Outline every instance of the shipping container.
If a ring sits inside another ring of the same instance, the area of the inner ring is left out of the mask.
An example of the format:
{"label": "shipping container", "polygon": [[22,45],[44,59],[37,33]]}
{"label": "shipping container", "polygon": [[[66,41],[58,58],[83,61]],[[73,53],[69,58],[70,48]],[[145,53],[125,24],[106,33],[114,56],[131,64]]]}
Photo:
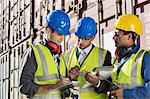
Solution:
{"label": "shipping container", "polygon": [[45,34],[45,18],[47,13],[55,9],[62,9],[67,12],[70,18],[71,22],[71,27],[70,29],[71,35],[65,37],[64,41],[61,43],[63,51],[65,51],[77,46],[77,38],[74,34],[74,29],[78,20],[82,17],[88,16],[94,18],[97,24],[97,34],[93,43],[97,46],[108,49],[111,53],[114,58],[115,45],[112,38],[114,34],[114,24],[118,17],[123,14],[130,13],[137,15],[141,19],[143,27],[143,35],[138,39],[138,43],[144,48],[150,50],[150,14],[149,7],[150,9],[150,4],[149,0],[0,0],[0,99],[27,99],[25,95],[24,95],[19,92],[19,79],[22,68],[20,64],[21,64],[21,59],[23,56],[23,54],[28,47],[28,44],[35,43],[39,42],[41,38],[46,38]]}
{"label": "shipping container", "polygon": [[150,14],[149,7],[150,9],[150,4],[145,5],[143,6],[143,10],[141,13],[141,8],[137,8],[138,16],[139,14],[140,19],[142,19],[143,31],[143,33],[141,37],[140,38],[140,44],[142,47],[143,48],[148,49],[146,50],[150,49]]}
{"label": "shipping container", "polygon": [[22,68],[20,64],[21,64],[21,58],[23,57],[23,53],[24,53],[28,46],[28,42],[31,40],[28,40],[20,44],[12,49],[11,50],[12,53],[11,54],[10,58],[11,62],[10,73],[10,95],[12,96],[11,99],[26,99],[26,96],[22,95],[19,90],[19,81]]}
{"label": "shipping container", "polygon": [[8,53],[4,53],[1,57],[0,55],[0,73],[1,71],[0,76],[0,91],[1,89],[0,95],[1,99],[10,99],[8,98],[9,94],[9,51]]}
{"label": "shipping container", "polygon": [[[4,99],[2,97],[3,95],[2,91],[3,93],[3,81],[2,72],[3,70],[1,69],[3,69],[1,65],[0,70],[0,99]],[[3,60],[1,56],[0,61],[0,65],[4,64],[3,63]]]}
{"label": "shipping container", "polygon": [[9,28],[8,27],[9,23],[8,25],[9,21],[9,0],[1,0],[0,9],[1,9],[0,14],[0,18],[1,16],[0,21],[0,31],[1,35],[0,33],[1,42],[0,40],[1,45],[0,43],[0,47],[1,53],[3,50],[3,52],[8,50],[8,35],[9,35],[8,30]]}
{"label": "shipping container", "polygon": [[70,49],[76,46],[77,44],[77,37],[75,37],[74,33],[74,29],[76,24],[78,20],[78,18],[77,14],[72,11],[73,12],[69,13],[71,22],[71,26],[70,31],[71,35],[65,37],[64,43],[63,41],[62,44],[63,51],[64,51],[68,49]]}
{"label": "shipping container", "polygon": [[31,31],[30,27],[31,29],[31,23],[30,19],[32,15],[31,16],[30,0],[25,0],[17,1],[13,0],[15,1],[12,0],[11,3],[11,12],[9,13],[11,13],[10,17],[11,15],[10,20],[11,24],[10,27],[10,34],[11,32],[10,37],[10,46],[12,46],[12,47],[21,42],[25,39],[30,36],[31,32],[30,29]]}

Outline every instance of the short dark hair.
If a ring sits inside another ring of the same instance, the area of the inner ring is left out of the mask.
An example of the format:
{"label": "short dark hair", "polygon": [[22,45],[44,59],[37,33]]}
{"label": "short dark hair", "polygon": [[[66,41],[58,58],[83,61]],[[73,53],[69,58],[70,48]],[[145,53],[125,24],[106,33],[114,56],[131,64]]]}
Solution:
{"label": "short dark hair", "polygon": [[46,29],[49,28],[50,28],[52,32],[52,34],[55,30],[47,26]]}
{"label": "short dark hair", "polygon": [[135,41],[138,35],[134,32],[132,32],[132,37],[133,41]]}

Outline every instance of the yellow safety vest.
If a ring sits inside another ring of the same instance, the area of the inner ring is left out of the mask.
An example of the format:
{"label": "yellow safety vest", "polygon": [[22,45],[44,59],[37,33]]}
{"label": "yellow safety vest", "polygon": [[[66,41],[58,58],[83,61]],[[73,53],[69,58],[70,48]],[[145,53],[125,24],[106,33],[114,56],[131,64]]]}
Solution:
{"label": "yellow safety vest", "polygon": [[[87,82],[85,78],[85,74],[88,72],[92,72],[94,68],[102,66],[104,62],[106,56],[107,50],[102,49],[97,47],[94,47],[87,57],[82,64],[82,66],[80,66],[76,56],[76,52],[77,48],[74,48],[71,52],[66,54],[66,60],[68,69],[69,71],[72,67],[77,66],[81,67],[80,68],[80,72],[81,72],[78,77],[77,80],[79,82]],[[88,88],[84,88],[82,87],[87,85],[82,84],[84,85],[80,87],[80,92],[79,90],[80,97],[79,95],[80,99],[105,99],[107,98],[107,94],[97,94],[95,91],[93,86],[88,86],[86,87]]]}
{"label": "yellow safety vest", "polygon": [[142,86],[144,83],[144,81],[141,75],[141,74],[142,63],[143,57],[146,51],[145,51],[141,49],[140,48],[137,52],[137,53],[131,55],[129,59],[124,63],[118,75],[118,78],[117,75],[118,63],[118,59],[116,59],[114,63],[114,67],[112,75],[112,78],[113,82],[123,85],[124,88],[129,89],[135,88],[137,86]]}
{"label": "yellow safety vest", "polygon": [[[58,67],[57,67],[53,57],[49,49],[45,46],[39,43],[40,44],[38,44],[35,46],[31,45],[31,46],[33,49],[35,57],[37,64],[37,69],[35,73],[35,83],[39,84],[40,85],[50,84],[54,84],[61,79],[59,77],[61,74],[61,76],[65,77],[66,75],[66,68],[64,60],[62,56],[60,56],[60,62]],[[60,91],[51,91],[53,92],[49,92],[43,93],[44,94],[60,94]],[[42,95],[42,94],[36,94],[35,96],[39,96]],[[59,73],[58,71],[59,68]],[[59,74],[60,72],[60,75]]]}

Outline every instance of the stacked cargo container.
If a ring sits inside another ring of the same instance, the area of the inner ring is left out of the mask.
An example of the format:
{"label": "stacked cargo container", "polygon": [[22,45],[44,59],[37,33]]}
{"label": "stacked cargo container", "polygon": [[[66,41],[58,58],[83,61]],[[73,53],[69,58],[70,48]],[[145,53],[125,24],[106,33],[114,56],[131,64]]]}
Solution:
{"label": "stacked cargo container", "polygon": [[9,40],[9,0],[1,0],[0,9],[3,9],[0,12],[0,48],[1,52],[0,57],[0,99],[9,99],[9,52],[10,54],[8,42]]}
{"label": "stacked cargo container", "polygon": [[0,66],[1,74],[0,79],[1,83],[0,88],[0,95],[1,99],[24,99],[22,95],[19,92],[19,78],[20,68],[21,68],[19,64],[24,51],[26,50],[28,41],[29,42],[31,42],[31,34],[32,30],[30,25],[31,23],[30,18],[31,20],[31,16],[32,16],[30,12],[31,8],[31,1],[29,0],[1,0],[1,30],[0,28],[1,36],[0,34],[1,42],[1,48],[2,52],[0,54],[0,59],[1,61]]}
{"label": "stacked cargo container", "polygon": [[42,36],[44,33],[45,18],[47,13],[55,9],[62,9],[66,11],[70,17],[71,21],[71,35],[66,37],[62,44],[64,50],[70,49],[77,45],[77,39],[74,34],[74,28],[77,22],[81,17],[88,16],[94,18],[97,23],[97,27],[98,31],[95,40],[95,45],[105,48],[110,50],[113,56],[114,51],[115,47],[112,39],[114,32],[113,26],[115,22],[119,15],[127,13],[132,13],[138,15],[142,21],[143,27],[143,34],[140,38],[138,42],[143,48],[150,49],[150,18],[150,14],[149,10],[150,6],[149,0],[0,0],[0,99],[26,99],[25,95],[20,94],[19,89],[19,78],[21,71],[22,67],[20,65],[21,61],[20,61],[22,57],[24,52],[27,48],[29,43],[36,43],[45,36]]}
{"label": "stacked cargo container", "polygon": [[137,1],[135,5],[135,7],[137,15],[139,15],[140,19],[142,19],[143,29],[143,34],[140,39],[140,45],[144,48],[149,50],[150,48],[150,14],[149,7],[150,9],[150,4],[148,0],[142,0],[144,1],[138,0]]}
{"label": "stacked cargo container", "polygon": [[22,55],[23,57],[23,52],[25,51],[28,46],[28,43],[33,42],[31,41],[32,37],[31,34],[33,34],[32,31],[33,30],[31,25],[32,23],[31,18],[32,20],[32,4],[31,0],[10,0],[10,39],[10,51],[11,49],[10,58],[10,97],[11,95],[10,99],[22,99],[26,98],[21,95],[19,91],[19,77],[21,69],[20,64]]}

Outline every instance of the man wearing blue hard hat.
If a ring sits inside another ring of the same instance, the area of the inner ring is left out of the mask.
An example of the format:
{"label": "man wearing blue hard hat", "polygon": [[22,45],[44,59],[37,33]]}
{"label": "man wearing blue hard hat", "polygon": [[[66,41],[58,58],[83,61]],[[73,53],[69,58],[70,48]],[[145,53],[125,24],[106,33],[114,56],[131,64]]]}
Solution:
{"label": "man wearing blue hard hat", "polygon": [[111,56],[110,52],[104,49],[96,47],[92,42],[94,39],[97,33],[97,30],[96,23],[93,18],[88,17],[84,17],[79,20],[75,28],[75,34],[78,38],[78,46],[74,48],[70,51],[66,52],[66,61],[68,68],[69,72],[69,76],[70,80],[75,81],[80,84],[77,88],[76,85],[73,90],[72,97],[76,99],[107,99],[108,97],[106,93],[98,93],[98,90],[101,83],[98,73],[94,74],[93,71],[96,68],[100,67],[104,65],[106,66],[110,66],[111,64]]}
{"label": "man wearing blue hard hat", "polygon": [[20,89],[21,93],[25,94],[28,98],[33,99],[61,99],[61,95],[59,90],[58,89],[63,86],[64,86],[71,82],[70,81],[69,78],[65,78],[67,73],[65,72],[67,72],[64,60],[61,54],[61,47],[60,43],[63,41],[64,37],[65,36],[70,34],[69,30],[70,28],[70,20],[68,16],[64,11],[59,10],[55,10],[51,12],[46,16],[46,26],[45,31],[47,36],[47,40],[43,40],[37,44],[35,45],[31,45],[29,49],[25,52],[23,59],[22,66],[23,67],[20,80],[20,84],[21,88]]}

